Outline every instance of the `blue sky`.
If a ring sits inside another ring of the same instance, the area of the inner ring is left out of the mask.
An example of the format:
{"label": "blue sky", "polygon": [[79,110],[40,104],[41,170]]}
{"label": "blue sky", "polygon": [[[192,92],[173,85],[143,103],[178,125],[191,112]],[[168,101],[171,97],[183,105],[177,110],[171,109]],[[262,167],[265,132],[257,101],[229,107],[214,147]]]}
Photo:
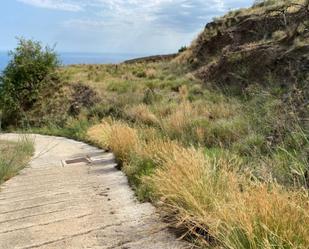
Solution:
{"label": "blue sky", "polygon": [[183,45],[188,45],[213,17],[219,16],[232,9],[250,6],[254,0],[1,0],[0,7],[0,27],[1,33],[0,50],[8,50],[15,47],[17,35],[38,40],[51,45],[56,44],[57,50],[63,52],[80,52],[143,53],[148,54],[173,52]]}

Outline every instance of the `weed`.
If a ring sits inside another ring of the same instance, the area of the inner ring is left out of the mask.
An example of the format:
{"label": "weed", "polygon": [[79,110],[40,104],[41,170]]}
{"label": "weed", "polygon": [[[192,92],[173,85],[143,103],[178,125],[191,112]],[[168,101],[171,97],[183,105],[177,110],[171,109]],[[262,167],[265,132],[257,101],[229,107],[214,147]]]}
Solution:
{"label": "weed", "polygon": [[28,163],[30,158],[34,151],[34,144],[32,139],[28,136],[23,136],[18,142],[14,142],[0,141],[0,183],[9,179],[18,173],[18,171],[25,167]]}

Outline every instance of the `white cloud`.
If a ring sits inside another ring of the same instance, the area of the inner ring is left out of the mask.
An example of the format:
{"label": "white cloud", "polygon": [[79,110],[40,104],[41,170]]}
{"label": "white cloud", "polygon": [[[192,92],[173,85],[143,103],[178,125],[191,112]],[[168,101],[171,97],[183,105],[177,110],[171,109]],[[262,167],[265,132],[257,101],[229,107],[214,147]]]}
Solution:
{"label": "white cloud", "polygon": [[37,7],[51,9],[57,10],[68,11],[77,12],[83,10],[82,5],[77,2],[76,3],[68,1],[60,0],[16,0],[18,1],[27,4]]}
{"label": "white cloud", "polygon": [[56,26],[58,35],[56,39],[60,41],[64,40],[69,44],[80,44],[95,49],[102,47],[102,50],[108,48],[113,51],[151,51],[154,49],[166,49],[173,52],[177,48],[188,43],[213,17],[222,15],[225,11],[242,6],[243,7],[250,5],[253,0],[16,0],[18,1],[38,7],[66,11],[77,12],[79,13],[68,14],[58,23],[62,26]]}
{"label": "white cloud", "polygon": [[103,21],[98,20],[84,19],[70,19],[72,20],[68,20],[63,23],[63,26],[69,28],[74,27],[78,27],[81,29],[87,30],[91,29],[93,30],[106,28],[115,27],[115,24],[112,22]]}
{"label": "white cloud", "polygon": [[102,28],[112,26],[117,26],[130,25],[130,28],[135,28],[148,27],[164,30],[175,30],[179,32],[193,32],[201,28],[204,22],[211,20],[212,17],[220,15],[229,9],[242,6],[246,3],[251,2],[251,0],[16,0],[20,2],[38,7],[57,10],[77,12],[83,10],[84,14],[77,19],[69,20],[65,21],[64,26],[68,27],[93,28]]}
{"label": "white cloud", "polygon": [[[184,29],[189,26],[189,22],[194,26],[201,15],[207,16],[220,15],[228,9],[242,5],[250,1],[251,0],[16,0],[20,2],[38,7],[59,10],[77,12],[83,10],[88,11],[91,18],[100,16],[100,18],[109,19],[109,21],[120,22],[127,20],[131,22],[144,24],[150,22],[160,22],[161,19],[167,27],[170,24],[179,24],[179,25],[183,24]],[[92,26],[91,22],[88,23]]]}

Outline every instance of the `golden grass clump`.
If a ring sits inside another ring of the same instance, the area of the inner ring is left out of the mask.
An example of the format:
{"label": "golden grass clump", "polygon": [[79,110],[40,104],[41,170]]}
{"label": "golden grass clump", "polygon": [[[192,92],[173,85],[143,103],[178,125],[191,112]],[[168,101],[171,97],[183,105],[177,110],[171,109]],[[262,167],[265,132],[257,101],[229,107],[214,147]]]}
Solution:
{"label": "golden grass clump", "polygon": [[145,73],[146,73],[147,78],[152,79],[156,78],[157,73],[156,69],[152,68],[147,68]]}
{"label": "golden grass clump", "polygon": [[182,85],[179,89],[179,95],[183,103],[184,102],[187,100],[189,93],[188,87],[186,85]]}
{"label": "golden grass clump", "polygon": [[169,151],[161,162],[163,162],[162,167],[158,168],[152,180],[157,194],[164,200],[167,205],[167,210],[171,212],[177,211],[178,225],[187,225],[200,224],[201,228],[211,227],[215,228],[219,219],[215,219],[215,213],[217,210],[217,204],[228,198],[229,192],[233,192],[233,189],[237,188],[237,182],[233,176],[220,172],[216,165],[212,165],[205,157],[201,151],[193,148],[188,149],[180,146],[174,146],[174,149]]}
{"label": "golden grass clump", "polygon": [[123,161],[127,161],[129,157],[131,152],[135,150],[138,145],[139,141],[137,132],[126,124],[122,122],[118,121],[103,121],[102,123],[93,127],[88,130],[87,134],[89,139],[104,148],[107,148],[113,151],[115,155],[119,160]]}
{"label": "golden grass clump", "polygon": [[174,103],[168,103],[170,104],[162,103],[156,103],[153,107],[154,113],[155,113],[157,117],[164,118],[168,116],[178,108],[178,106]]}
{"label": "golden grass clump", "polygon": [[308,210],[309,206],[308,197],[307,193],[300,191],[293,192],[282,189],[282,187],[275,185],[270,186],[266,184],[260,184],[252,186],[246,191],[238,193],[238,198],[234,200],[233,208],[222,208],[221,213],[222,219],[225,220],[226,226],[221,232],[219,238],[230,248],[246,248],[245,244],[251,244],[251,248],[308,248],[309,242],[309,232],[308,228],[309,220],[309,214]]}
{"label": "golden grass clump", "polygon": [[152,125],[157,125],[160,123],[158,118],[157,118],[155,114],[153,114],[145,104],[139,104],[139,105],[131,107],[125,110],[126,115],[131,119],[132,119],[135,121],[141,122],[145,124]]}
{"label": "golden grass clump", "polygon": [[170,139],[153,138],[152,140],[147,141],[143,141],[142,146],[141,145],[137,151],[136,150],[137,155],[143,158],[149,158],[154,161],[156,165],[163,165],[165,164],[165,160],[171,156],[172,155],[174,155],[174,151],[178,151],[178,150],[183,147],[178,143],[174,141],[168,140]]}
{"label": "golden grass clump", "polygon": [[188,232],[200,237],[201,241],[206,244],[210,241],[215,244],[222,245],[228,248],[301,248],[306,249],[309,243],[309,231],[307,225],[309,221],[308,202],[308,196],[300,192],[289,192],[274,184],[273,185],[250,182],[248,178],[237,173],[240,161],[236,160],[222,160],[215,162],[207,160],[201,151],[190,148],[176,147],[167,154],[163,161],[163,166],[158,168],[151,180],[157,193],[165,203],[165,209],[173,218],[176,226],[180,227],[185,226]]}
{"label": "golden grass clump", "polygon": [[240,109],[239,106],[234,103],[230,103],[221,101],[220,102],[213,104],[209,105],[208,109],[209,109],[210,116],[214,119],[219,119],[223,118],[226,119],[231,118],[239,114]]}
{"label": "golden grass clump", "polygon": [[173,111],[170,115],[163,120],[163,129],[167,131],[170,134],[179,134],[183,133],[186,128],[190,126],[194,117],[198,116],[198,112],[194,108],[191,103],[186,101],[186,102],[181,103],[178,108]]}

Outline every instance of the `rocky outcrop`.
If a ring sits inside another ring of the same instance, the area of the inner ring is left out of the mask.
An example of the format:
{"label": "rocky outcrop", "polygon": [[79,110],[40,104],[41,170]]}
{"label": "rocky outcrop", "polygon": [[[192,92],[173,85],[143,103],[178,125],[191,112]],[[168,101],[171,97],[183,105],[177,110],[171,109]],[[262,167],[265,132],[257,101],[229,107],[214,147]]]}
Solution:
{"label": "rocky outcrop", "polygon": [[268,6],[260,5],[247,9],[231,13],[217,20],[206,25],[205,29],[193,43],[191,47],[184,53],[180,55],[178,59],[190,65],[195,72],[197,76],[205,82],[213,82],[220,85],[239,85],[244,87],[249,84],[256,83],[265,85],[270,84],[276,84],[283,86],[306,81],[309,76],[309,1],[287,1],[280,4]]}

